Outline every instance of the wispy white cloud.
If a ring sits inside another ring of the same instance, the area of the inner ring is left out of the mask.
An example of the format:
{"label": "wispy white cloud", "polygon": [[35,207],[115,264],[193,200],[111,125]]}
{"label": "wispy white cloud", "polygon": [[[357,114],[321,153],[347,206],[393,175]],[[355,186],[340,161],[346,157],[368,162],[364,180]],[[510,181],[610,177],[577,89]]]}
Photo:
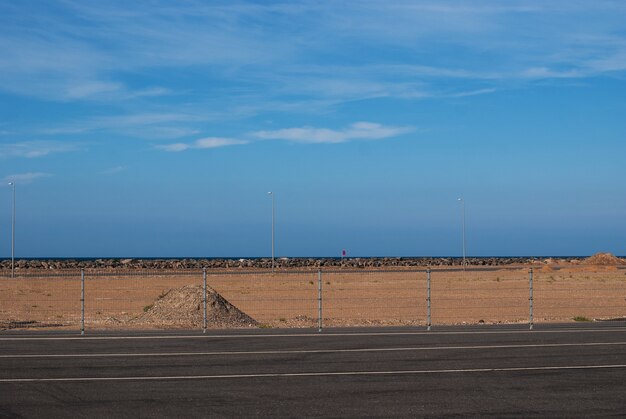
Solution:
{"label": "wispy white cloud", "polygon": [[[156,1],[149,10],[140,4],[113,2],[107,4],[67,1],[56,7],[48,6],[29,11],[28,25],[20,17],[24,12],[18,3],[0,5],[2,28],[0,32],[0,68],[4,72],[0,87],[11,91],[57,97],[66,100],[113,98],[117,100],[165,94],[174,90],[170,87],[132,87],[121,79],[122,74],[168,69],[204,68],[206,78],[234,80],[251,73],[268,78],[273,69],[288,74],[300,65],[313,63],[321,56],[330,70],[320,76],[319,83],[331,84],[334,65],[354,65],[363,69],[375,63],[392,71],[398,63],[415,67],[414,77],[479,77],[489,74],[511,79],[517,77],[558,77],[557,68],[587,69],[576,74],[596,74],[622,68],[623,32],[624,3],[617,1],[575,2],[562,0],[507,2],[480,0],[469,5],[462,1],[401,1],[389,3],[372,1],[336,4],[304,1],[291,3],[219,2],[208,4],[193,2],[170,3]],[[398,90],[379,85],[393,85],[390,79],[359,80],[360,84],[378,95]],[[376,55],[389,47],[400,53],[401,60]],[[346,50],[360,51],[355,60],[342,53]],[[524,72],[540,66],[551,71]],[[435,53],[454,50],[454,55]],[[416,82],[407,74],[405,82]]]}
{"label": "wispy white cloud", "polygon": [[488,94],[496,92],[496,88],[487,88],[483,89],[480,89],[468,91],[463,91],[454,93],[447,95],[450,97],[468,97],[486,94]]}
{"label": "wispy white cloud", "polygon": [[169,112],[130,112],[126,114],[96,117],[65,123],[61,125],[40,130],[37,134],[52,135],[69,135],[82,134],[99,131],[105,131],[154,140],[179,138],[199,134],[198,128],[193,128],[193,124],[210,119],[210,116],[197,114]]}
{"label": "wispy white cloud", "polygon": [[127,95],[126,99],[145,97],[156,97],[174,94],[174,92],[170,89],[162,87],[150,87],[148,88],[142,89],[131,92]]}
{"label": "wispy white cloud", "polygon": [[74,151],[78,149],[78,145],[71,143],[67,143],[55,141],[25,141],[6,144],[0,144],[0,158],[18,157],[29,158],[33,158],[40,157],[55,153]]}
{"label": "wispy white cloud", "polygon": [[67,87],[64,93],[64,100],[79,100],[83,99],[97,101],[123,101],[141,98],[151,98],[168,95],[173,93],[170,89],[159,87],[149,87],[141,89],[129,89],[125,84],[118,82],[111,82],[95,80],[96,81],[75,82]]}
{"label": "wispy white cloud", "polygon": [[368,122],[357,122],[344,129],[336,130],[324,128],[317,128],[308,126],[297,128],[290,128],[271,131],[259,131],[252,134],[255,137],[266,140],[282,140],[300,143],[341,143],[356,140],[380,140],[408,133],[415,130],[413,127],[403,127],[385,126],[380,124]]}
{"label": "wispy white cloud", "polygon": [[191,148],[192,148],[193,144],[181,143],[172,143],[174,144],[160,145],[154,146],[158,149],[163,150],[169,152],[179,152],[187,150]]}
{"label": "wispy white cloud", "polygon": [[[54,101],[90,103],[82,118],[73,122],[69,116],[45,134],[56,135],[98,131],[154,140],[173,140],[204,135],[206,121],[241,118],[275,112],[304,113],[326,112],[348,102],[385,99],[434,100],[482,94],[498,89],[519,88],[540,81],[593,77],[626,71],[626,5],[621,1],[601,0],[590,2],[524,0],[513,2],[477,0],[469,4],[461,0],[318,2],[304,0],[291,2],[219,1],[208,3],[192,1],[178,2],[154,1],[148,9],[142,2],[90,2],[67,0],[28,8],[20,2],[0,2],[0,91]],[[178,143],[192,149],[192,143]]]}
{"label": "wispy white cloud", "polygon": [[38,172],[29,172],[25,173],[8,175],[3,178],[3,183],[5,184],[11,182],[13,182],[18,185],[21,184],[29,184],[33,182],[38,179],[42,178],[51,177],[52,175],[48,173]]}
{"label": "wispy white cloud", "polygon": [[97,81],[93,82],[79,83],[69,86],[67,93],[68,98],[73,99],[80,99],[88,97],[92,97],[104,94],[116,93],[123,89],[123,85],[120,83],[105,82]]}
{"label": "wispy white cloud", "polygon": [[101,175],[113,175],[124,172],[126,169],[126,167],[124,166],[116,166],[114,167],[108,168],[100,172]]}
{"label": "wispy white cloud", "polygon": [[206,138],[199,139],[191,143],[176,143],[164,145],[157,145],[156,148],[170,152],[180,152],[192,149],[208,149],[236,145],[248,144],[248,141],[229,138],[213,137],[208,137]]}

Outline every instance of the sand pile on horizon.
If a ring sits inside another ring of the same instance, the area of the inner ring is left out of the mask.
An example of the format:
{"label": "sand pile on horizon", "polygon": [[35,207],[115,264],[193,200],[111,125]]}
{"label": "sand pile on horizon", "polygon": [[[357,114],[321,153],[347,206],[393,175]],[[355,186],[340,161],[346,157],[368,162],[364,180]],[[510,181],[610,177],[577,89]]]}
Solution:
{"label": "sand pile on horizon", "polygon": [[[178,288],[172,289],[156,301],[153,305],[146,308],[145,313],[136,318],[131,322],[142,324],[156,324],[164,326],[196,328],[203,328],[203,288],[199,285],[189,285]],[[214,328],[252,327],[258,325],[255,320],[230,303],[214,290],[207,286],[207,328]]]}
{"label": "sand pile on horizon", "polygon": [[607,252],[603,253],[597,253],[590,257],[585,259],[584,263],[592,265],[618,265],[626,263],[624,259],[619,258],[612,254]]}

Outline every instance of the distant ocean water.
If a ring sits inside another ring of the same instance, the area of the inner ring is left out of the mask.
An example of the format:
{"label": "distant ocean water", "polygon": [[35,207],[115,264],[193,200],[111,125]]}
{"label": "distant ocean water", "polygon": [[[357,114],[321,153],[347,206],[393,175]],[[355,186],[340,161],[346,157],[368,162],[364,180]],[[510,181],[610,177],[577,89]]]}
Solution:
{"label": "distant ocean water", "polygon": [[[86,257],[52,257],[16,257],[15,260],[61,260],[93,261],[101,259],[108,259],[121,260],[125,259],[144,260],[181,260],[185,259],[194,260],[254,260],[271,259],[271,256],[242,256],[220,257],[192,256],[178,256],[174,257],[170,256],[149,257],[141,256],[108,256]],[[353,259],[454,259],[460,259],[463,257],[458,255],[430,256],[366,256],[350,255],[343,258],[336,256],[300,256],[276,257],[276,259],[321,259],[330,260]],[[515,256],[467,256],[467,259],[544,259],[550,258],[559,259],[580,259],[588,257],[592,255],[517,255]],[[11,257],[2,257],[0,260],[11,260]],[[621,258],[626,258],[626,256],[614,255]]]}

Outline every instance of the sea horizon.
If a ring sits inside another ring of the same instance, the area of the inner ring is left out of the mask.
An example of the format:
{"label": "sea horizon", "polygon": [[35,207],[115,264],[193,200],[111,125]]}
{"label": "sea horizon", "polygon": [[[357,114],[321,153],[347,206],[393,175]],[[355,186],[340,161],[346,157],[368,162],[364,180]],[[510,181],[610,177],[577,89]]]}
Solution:
{"label": "sea horizon", "polygon": [[[271,256],[228,256],[220,257],[198,256],[100,256],[78,257],[59,257],[52,256],[48,257],[15,257],[14,260],[76,260],[80,261],[111,260],[124,260],[128,259],[135,260],[254,260],[271,259]],[[326,259],[330,260],[353,259],[463,259],[463,256],[453,255],[423,256],[363,256],[355,255],[353,256],[279,256],[275,257],[276,260],[301,259]],[[477,256],[465,256],[466,259],[546,259],[550,258],[569,259],[578,259],[593,256],[592,254],[589,255],[499,255]],[[0,261],[10,261],[12,257],[2,257]],[[613,255],[620,258],[625,258],[626,255]],[[599,252],[602,253],[611,253],[609,252]]]}

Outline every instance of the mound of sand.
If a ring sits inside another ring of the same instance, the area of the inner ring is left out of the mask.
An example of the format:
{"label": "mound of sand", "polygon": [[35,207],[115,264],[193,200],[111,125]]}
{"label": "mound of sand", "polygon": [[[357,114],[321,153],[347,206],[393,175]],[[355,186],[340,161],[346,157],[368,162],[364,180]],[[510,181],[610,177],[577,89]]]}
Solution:
{"label": "mound of sand", "polygon": [[592,256],[584,260],[584,263],[592,265],[618,265],[626,263],[624,259],[619,258],[610,253],[597,253]]}
{"label": "mound of sand", "polygon": [[[145,313],[134,319],[131,323],[144,324],[157,324],[163,326],[193,328],[203,328],[203,286],[186,286],[170,290],[151,306],[146,307]],[[207,286],[207,328],[214,328],[252,327],[258,325],[255,320],[230,303],[214,290]]]}

